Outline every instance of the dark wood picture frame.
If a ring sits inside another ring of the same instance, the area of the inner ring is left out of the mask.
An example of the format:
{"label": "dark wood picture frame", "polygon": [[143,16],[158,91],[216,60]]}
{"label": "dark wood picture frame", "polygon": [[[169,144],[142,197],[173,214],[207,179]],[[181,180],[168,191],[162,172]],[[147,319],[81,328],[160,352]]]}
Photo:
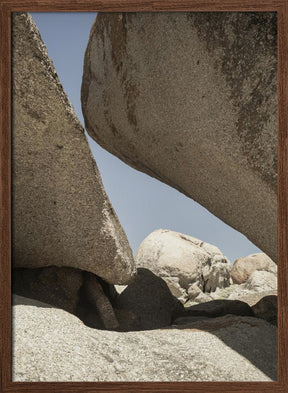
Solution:
{"label": "dark wood picture frame", "polygon": [[[288,136],[287,132],[288,118],[288,0],[132,0],[39,0],[35,1],[23,0],[0,0],[1,20],[1,85],[0,92],[1,96],[0,171],[1,176],[0,195],[0,253],[1,257],[0,270],[0,321],[1,331],[0,335],[1,347],[1,392],[48,392],[52,391],[63,392],[97,392],[119,391],[132,392],[235,392],[288,392],[288,256]],[[117,12],[142,11],[276,11],[278,15],[278,262],[278,380],[274,382],[178,382],[173,383],[159,382],[133,382],[65,383],[11,382],[11,375],[11,13],[16,11],[52,12],[111,11]]]}

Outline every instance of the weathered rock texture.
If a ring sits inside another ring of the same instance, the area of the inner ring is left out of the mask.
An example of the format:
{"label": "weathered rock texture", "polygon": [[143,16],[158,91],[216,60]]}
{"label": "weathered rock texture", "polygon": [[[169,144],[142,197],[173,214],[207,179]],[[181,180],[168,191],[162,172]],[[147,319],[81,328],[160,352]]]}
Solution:
{"label": "weathered rock texture", "polygon": [[250,317],[228,316],[181,325],[166,329],[122,333],[88,328],[77,318],[60,309],[54,309],[42,303],[19,297],[13,309],[13,370],[12,381],[217,381],[269,381],[277,379],[277,328],[263,320]]}
{"label": "weathered rock texture", "polygon": [[25,13],[15,13],[13,19],[13,120],[12,135],[13,139],[12,162],[13,199],[12,203],[13,221],[13,265],[19,267],[39,267],[51,265],[73,267],[92,272],[112,283],[124,284],[128,282],[136,271],[131,250],[124,232],[104,190],[99,172],[91,153],[82,127],[62,87],[36,27],[31,17]]}
{"label": "weathered rock texture", "polygon": [[264,271],[268,272],[273,273],[277,276],[277,266],[266,254],[262,253],[255,253],[257,254],[252,254],[248,256],[239,258],[234,262],[231,272],[231,277],[234,283],[241,284],[245,282],[250,276],[254,271]]}
{"label": "weathered rock texture", "polygon": [[274,274],[270,272],[262,271],[254,271],[250,276],[245,284],[245,287],[249,290],[251,290],[255,292],[260,292],[273,290],[277,290],[277,276]]}
{"label": "weathered rock texture", "polygon": [[277,30],[277,13],[244,13],[238,12],[182,13],[99,13],[92,28],[86,52],[82,88],[82,105],[87,131],[100,145],[133,167],[150,175],[172,186],[198,202],[222,220],[245,235],[276,262],[277,256]]}
{"label": "weathered rock texture", "polygon": [[153,232],[141,243],[135,257],[135,261],[137,266],[146,268],[165,280],[169,288],[174,296],[184,303],[189,299],[193,299],[203,292],[210,292],[230,285],[230,276],[231,264],[218,248],[193,237],[176,232],[161,229]]}

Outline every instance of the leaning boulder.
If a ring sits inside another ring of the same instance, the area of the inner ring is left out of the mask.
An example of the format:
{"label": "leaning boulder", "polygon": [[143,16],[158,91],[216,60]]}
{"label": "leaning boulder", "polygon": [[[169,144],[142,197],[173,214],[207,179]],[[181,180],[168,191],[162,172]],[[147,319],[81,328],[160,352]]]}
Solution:
{"label": "leaning boulder", "polygon": [[245,235],[276,262],[277,257],[277,13],[218,12],[208,13],[181,12],[177,13],[99,13],[92,28],[86,52],[82,88],[82,105],[87,131],[100,145],[133,167],[170,185],[196,201],[222,220]]}
{"label": "leaning boulder", "polygon": [[12,134],[13,141],[12,158],[12,175],[13,197],[12,203],[13,241],[13,265],[17,267],[26,267],[33,268],[53,265],[61,267],[72,267],[91,272],[111,283],[125,284],[132,278],[136,270],[134,264],[132,252],[125,234],[105,192],[98,169],[93,158],[83,129],[61,85],[36,26],[28,13],[14,13],[13,20],[12,63],[13,67]]}
{"label": "leaning boulder", "polygon": [[247,281],[247,280],[254,271],[264,271],[273,273],[277,276],[277,266],[266,254],[262,253],[255,253],[257,254],[252,254],[248,256],[239,258],[234,262],[231,272],[231,277],[234,283],[241,284]]}
{"label": "leaning boulder", "polygon": [[199,296],[200,292],[208,292],[215,291],[218,287],[222,288],[230,285],[230,276],[231,264],[218,248],[193,237],[176,232],[161,229],[153,232],[141,243],[136,255],[135,260],[137,266],[146,268],[165,280],[172,294],[178,298],[182,303]]}

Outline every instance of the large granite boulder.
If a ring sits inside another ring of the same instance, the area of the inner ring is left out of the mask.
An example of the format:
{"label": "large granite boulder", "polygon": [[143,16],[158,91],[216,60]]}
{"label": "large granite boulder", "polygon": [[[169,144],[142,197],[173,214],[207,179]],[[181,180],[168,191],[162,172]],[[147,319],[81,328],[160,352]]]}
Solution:
{"label": "large granite boulder", "polygon": [[234,283],[241,284],[247,281],[247,280],[254,271],[264,271],[272,273],[277,275],[277,266],[266,254],[262,253],[256,253],[245,257],[241,257],[236,260],[233,265],[231,272],[231,277]]}
{"label": "large granite boulder", "polygon": [[173,231],[160,229],[153,232],[141,243],[135,257],[136,266],[146,268],[165,280],[169,288],[174,296],[184,303],[189,299],[193,299],[199,296],[200,292],[210,292],[230,285],[230,276],[231,264],[217,247],[204,242],[196,238]]}
{"label": "large granite boulder", "polygon": [[219,318],[210,318],[205,320],[163,329],[132,332],[120,332],[90,329],[74,316],[60,309],[55,309],[37,301],[17,297],[13,309],[12,381],[17,382],[39,382],[50,381],[54,382],[81,381],[89,382],[110,381],[126,382],[131,381],[165,381],[169,382],[198,381],[257,381],[255,382],[277,380],[277,328],[263,320],[251,317],[227,316]]}
{"label": "large granite boulder", "polygon": [[136,271],[131,250],[127,238],[111,205],[104,189],[99,172],[90,151],[84,131],[62,87],[36,27],[30,15],[26,13],[14,13],[13,20],[12,63],[13,67],[12,134],[13,141],[12,158],[12,176],[13,198],[12,202],[13,244],[13,265],[17,267],[41,267],[50,265],[72,267],[92,272],[111,283],[123,284],[129,282]]}
{"label": "large granite boulder", "polygon": [[150,175],[170,185],[195,200],[225,222],[245,235],[276,262],[277,258],[277,15],[273,12],[258,13],[228,12],[183,12],[179,13],[99,13],[92,28],[86,52],[82,88],[82,105],[87,131],[100,145],[133,167]]}

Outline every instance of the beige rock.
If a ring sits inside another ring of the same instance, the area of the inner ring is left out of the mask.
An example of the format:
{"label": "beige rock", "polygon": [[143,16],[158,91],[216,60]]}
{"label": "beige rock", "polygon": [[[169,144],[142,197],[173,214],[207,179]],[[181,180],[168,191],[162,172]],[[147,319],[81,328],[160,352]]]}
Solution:
{"label": "beige rock", "polygon": [[166,281],[172,293],[180,299],[188,299],[188,295],[187,291],[192,284],[196,283],[201,290],[209,292],[215,291],[217,287],[224,287],[230,285],[230,276],[231,264],[218,248],[193,237],[172,231],[160,229],[153,232],[141,243],[135,257],[136,265],[148,269]]}
{"label": "beige rock", "polygon": [[255,292],[244,295],[241,297],[238,299],[245,302],[252,307],[258,303],[263,297],[277,296],[277,290],[273,290],[271,291]]}
{"label": "beige rock", "polygon": [[99,172],[91,153],[82,127],[62,87],[36,27],[30,15],[25,13],[15,13],[13,17],[13,97],[12,136],[13,140],[12,159],[13,164],[12,169],[13,195],[12,207],[13,235],[13,265],[19,267],[68,266],[92,272],[112,283],[125,284],[131,280],[136,271],[131,250],[124,232],[105,192]]}
{"label": "beige rock", "polygon": [[216,12],[210,13],[193,12],[165,13],[146,13],[99,13],[92,28],[86,52],[82,88],[82,105],[87,131],[100,145],[133,167],[166,183],[195,200],[225,222],[245,235],[276,262],[277,257],[277,13]]}
{"label": "beige rock", "polygon": [[277,379],[277,328],[263,320],[249,317],[226,316],[221,318],[209,319],[165,329],[130,332],[115,332],[88,328],[74,316],[60,309],[54,309],[42,303],[18,297],[13,312],[12,378],[14,382],[77,381],[93,382],[104,381],[165,381],[169,382],[198,381],[269,381]]}
{"label": "beige rock", "polygon": [[195,299],[198,295],[202,292],[198,286],[197,283],[195,283],[190,286],[189,287],[187,291],[190,301],[191,300]]}
{"label": "beige rock", "polygon": [[165,277],[165,279],[164,279],[169,289],[173,296],[177,297],[179,301],[181,301],[182,304],[185,304],[188,299],[188,295],[185,289],[184,289],[180,286],[179,279],[178,277]]}
{"label": "beige rock", "polygon": [[210,301],[213,300],[211,296],[205,293],[201,292],[193,299],[195,301],[193,302],[200,303],[205,303]]}
{"label": "beige rock", "polygon": [[244,257],[238,258],[233,265],[231,272],[231,276],[234,283],[239,284],[244,283],[255,270],[261,270],[277,274],[277,266],[266,254],[262,253],[257,253]]}
{"label": "beige rock", "polygon": [[264,271],[254,271],[250,276],[246,282],[245,285],[246,288],[255,292],[260,292],[273,290],[277,290],[277,276],[274,274],[270,272]]}

